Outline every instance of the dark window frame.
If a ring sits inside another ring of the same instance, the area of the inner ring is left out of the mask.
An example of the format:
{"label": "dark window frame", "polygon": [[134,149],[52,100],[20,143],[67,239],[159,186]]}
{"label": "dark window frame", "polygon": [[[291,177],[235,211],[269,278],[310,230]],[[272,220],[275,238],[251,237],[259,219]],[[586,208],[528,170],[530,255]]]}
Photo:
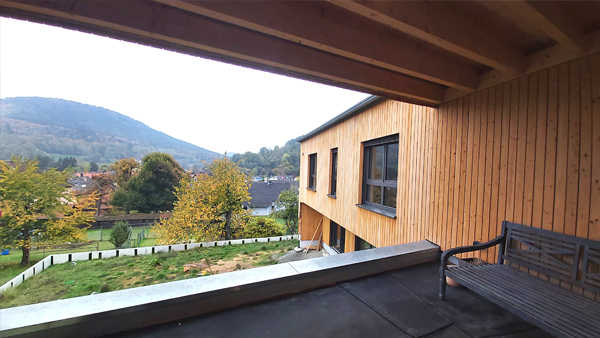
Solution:
{"label": "dark window frame", "polygon": [[[363,169],[362,192],[361,201],[362,205],[358,205],[365,209],[380,213],[390,217],[395,217],[397,207],[392,207],[384,205],[385,188],[393,188],[397,190],[397,176],[395,180],[386,180],[387,175],[388,147],[390,144],[399,144],[399,135],[397,134],[363,142]],[[371,167],[371,161],[372,149],[378,146],[384,146],[383,157],[383,164],[382,179],[369,179],[369,171]],[[381,199],[380,203],[375,203],[367,200],[367,185],[381,187]]]}
{"label": "dark window frame", "polygon": [[317,177],[317,153],[313,153],[308,156],[309,164],[308,182],[307,189],[314,191],[316,191]]}
{"label": "dark window frame", "polygon": [[[345,239],[346,229],[340,225],[333,221],[330,221],[330,235],[329,246],[333,249],[339,253],[344,253],[345,249]],[[339,249],[335,247],[337,247],[337,242],[338,236],[339,238],[340,242],[339,247]],[[339,226],[340,231],[339,235],[339,237],[337,231],[337,230]]]}
{"label": "dark window frame", "polygon": [[[372,249],[376,247],[374,246],[358,236],[355,236],[355,251],[358,251]],[[361,249],[361,243],[363,242],[369,245],[370,247],[365,249]]]}
{"label": "dark window frame", "polygon": [[337,192],[337,187],[338,157],[338,148],[335,148],[331,149],[331,154],[330,159],[331,157],[330,188],[330,192],[328,195],[329,197],[336,198]]}

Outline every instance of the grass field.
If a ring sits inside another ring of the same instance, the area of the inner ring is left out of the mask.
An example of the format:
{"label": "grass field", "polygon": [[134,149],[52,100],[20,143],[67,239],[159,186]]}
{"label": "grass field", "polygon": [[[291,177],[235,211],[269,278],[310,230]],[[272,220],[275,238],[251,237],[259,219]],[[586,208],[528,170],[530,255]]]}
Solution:
{"label": "grass field", "polygon": [[[48,255],[55,254],[80,252],[100,250],[108,250],[116,248],[108,240],[113,229],[92,229],[94,230],[87,230],[88,241],[100,241],[95,243],[75,248],[64,248],[58,249],[36,250],[31,252],[30,261],[30,267]],[[28,268],[29,267],[21,267],[19,264],[22,258],[22,251],[19,249],[10,249],[10,255],[0,256],[0,285],[4,284]],[[133,233],[131,238],[137,240],[137,234],[144,230],[147,238],[140,243],[135,243],[136,247],[154,246],[156,243],[155,235],[150,232],[151,226],[145,227],[136,227],[132,228]],[[285,222],[283,219],[275,218],[277,223],[284,226]]]}
{"label": "grass field", "polygon": [[[144,256],[123,256],[103,260],[81,261],[75,265],[69,264],[55,265],[32,277],[14,289],[5,291],[0,297],[0,308],[4,308],[88,295],[94,292],[103,292],[133,288],[141,286],[191,278],[195,278],[200,274],[204,273],[208,275],[261,266],[274,264],[278,261],[272,256],[279,256],[298,245],[298,241],[288,241],[235,245],[220,247],[201,248],[185,251],[164,253]],[[198,267],[192,267],[187,273],[184,264],[197,263]],[[209,259],[208,266],[204,259]]]}
{"label": "grass field", "polygon": [[[82,246],[75,248],[63,248],[57,249],[35,250],[30,253],[30,265],[33,265],[48,255],[55,254],[80,252],[100,250],[109,250],[115,248],[113,244],[108,241],[112,229],[96,229],[92,230],[87,230],[88,240],[99,241],[89,245]],[[19,249],[10,249],[10,255],[0,256],[0,286],[27,269],[27,267],[21,267],[20,262],[22,258],[22,251]],[[132,229],[132,238],[137,239],[137,234],[142,231],[146,231],[146,237],[153,236],[150,232],[151,227],[137,227]],[[155,246],[156,238],[145,238],[138,246]]]}

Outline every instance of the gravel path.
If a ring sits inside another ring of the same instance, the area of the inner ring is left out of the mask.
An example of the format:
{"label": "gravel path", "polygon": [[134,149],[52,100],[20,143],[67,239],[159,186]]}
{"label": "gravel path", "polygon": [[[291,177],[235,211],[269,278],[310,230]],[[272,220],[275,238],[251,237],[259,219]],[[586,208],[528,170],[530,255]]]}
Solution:
{"label": "gravel path", "polygon": [[307,253],[301,252],[303,251],[297,252],[293,250],[288,252],[279,258],[279,263],[284,263],[288,262],[301,260],[321,257],[329,255],[323,250],[319,251],[315,250],[311,250]]}

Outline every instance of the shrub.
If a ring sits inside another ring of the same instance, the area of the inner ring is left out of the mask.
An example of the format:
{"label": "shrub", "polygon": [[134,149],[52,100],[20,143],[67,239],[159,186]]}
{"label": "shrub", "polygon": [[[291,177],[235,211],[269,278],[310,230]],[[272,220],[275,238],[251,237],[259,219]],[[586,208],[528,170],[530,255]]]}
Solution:
{"label": "shrub", "polygon": [[117,221],[114,225],[109,240],[116,248],[121,248],[129,238],[131,234],[131,229],[129,225],[128,221]]}
{"label": "shrub", "polygon": [[158,258],[153,258],[155,259],[151,259],[148,263],[148,265],[153,266],[158,266],[162,264],[162,259]]}
{"label": "shrub", "polygon": [[248,224],[246,226],[244,230],[244,234],[246,238],[252,238],[269,237],[280,236],[284,235],[284,229],[274,220],[270,218],[262,217],[256,217]]}
{"label": "shrub", "polygon": [[100,292],[103,293],[110,291],[110,288],[108,284],[103,284],[100,288]]}

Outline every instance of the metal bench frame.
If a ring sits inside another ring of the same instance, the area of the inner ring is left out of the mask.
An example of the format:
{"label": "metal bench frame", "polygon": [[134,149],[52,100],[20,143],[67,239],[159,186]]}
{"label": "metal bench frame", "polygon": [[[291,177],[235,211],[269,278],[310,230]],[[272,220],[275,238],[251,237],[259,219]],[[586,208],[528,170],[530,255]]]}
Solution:
{"label": "metal bench frame", "polygon": [[[546,331],[558,336],[573,336],[573,333],[562,331],[555,326],[549,326],[545,320],[539,320],[543,314],[524,311],[513,306],[497,292],[488,292],[485,287],[481,288],[481,280],[476,283],[469,280],[469,273],[466,269],[473,272],[473,266],[448,268],[448,261],[456,260],[455,255],[462,253],[478,251],[499,245],[497,263],[486,267],[487,271],[497,273],[499,276],[518,273],[519,283],[535,283],[536,287],[533,292],[542,299],[549,294],[558,295],[559,292],[574,304],[569,304],[572,311],[584,313],[589,312],[590,300],[568,289],[557,290],[557,285],[532,275],[531,272],[536,272],[562,283],[567,283],[582,290],[600,294],[600,273],[596,271],[590,271],[590,263],[600,264],[600,242],[553,232],[515,223],[504,221],[502,225],[502,231],[500,236],[486,243],[476,243],[472,246],[459,247],[447,250],[441,255],[440,280],[440,299],[445,300],[446,282],[446,276],[451,278],[477,293]],[[507,268],[513,264],[528,269],[530,273],[524,272],[516,268]],[[600,303],[593,303],[592,307],[600,311]],[[482,269],[477,269],[478,273],[487,273]],[[539,305],[527,305],[531,309]],[[588,305],[578,305],[584,302]],[[600,327],[597,334],[600,336]]]}

